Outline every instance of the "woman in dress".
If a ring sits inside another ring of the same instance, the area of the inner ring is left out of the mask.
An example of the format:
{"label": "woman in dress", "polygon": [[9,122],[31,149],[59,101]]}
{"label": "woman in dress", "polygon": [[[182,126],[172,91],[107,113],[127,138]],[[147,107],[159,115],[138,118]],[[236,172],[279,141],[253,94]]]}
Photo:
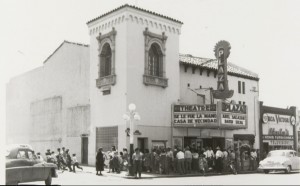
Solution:
{"label": "woman in dress", "polygon": [[[99,148],[96,156],[96,175],[102,175],[101,171],[104,171],[104,162],[105,160],[102,152],[102,148]],[[100,174],[97,173],[100,171]]]}

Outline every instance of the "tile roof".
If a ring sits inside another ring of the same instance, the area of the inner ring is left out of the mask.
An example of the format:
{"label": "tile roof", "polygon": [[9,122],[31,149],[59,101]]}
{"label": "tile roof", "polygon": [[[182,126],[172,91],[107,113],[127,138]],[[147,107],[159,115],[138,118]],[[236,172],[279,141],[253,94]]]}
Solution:
{"label": "tile roof", "polygon": [[128,7],[141,11],[164,18],[178,23],[182,24],[184,23],[180,21],[169,17],[167,16],[162,15],[148,10],[144,9],[134,6],[126,4],[124,5],[123,5],[110,11],[95,18],[87,22],[87,24],[88,24],[99,19],[119,10],[123,8]]}
{"label": "tile roof", "polygon": [[[195,57],[189,54],[180,54],[179,57],[179,61],[186,64],[199,66],[203,68],[214,70],[217,70],[218,66],[218,61],[215,59],[203,58],[199,57]],[[238,66],[232,63],[228,62],[227,70],[229,75],[232,75],[246,78],[250,79],[259,80],[259,78],[257,74],[250,71],[244,68]]]}
{"label": "tile roof", "polygon": [[53,54],[57,52],[55,51],[59,51],[57,50],[62,47],[62,45],[66,43],[76,45],[85,47],[89,47],[89,45],[80,43],[72,42],[64,40],[54,51],[51,55],[49,55],[45,61],[43,63],[45,64],[51,57],[51,56],[55,55]]}

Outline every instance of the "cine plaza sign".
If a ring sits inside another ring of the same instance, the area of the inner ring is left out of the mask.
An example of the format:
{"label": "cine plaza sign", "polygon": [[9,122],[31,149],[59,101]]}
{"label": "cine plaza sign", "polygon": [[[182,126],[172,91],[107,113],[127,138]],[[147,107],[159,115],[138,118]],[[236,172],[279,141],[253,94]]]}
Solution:
{"label": "cine plaza sign", "polygon": [[243,128],[247,128],[247,107],[248,106],[244,105],[225,103],[220,101],[216,104],[204,105],[173,105],[172,110],[172,117],[173,115],[172,122],[174,127],[187,127],[208,128],[223,128],[232,129]]}

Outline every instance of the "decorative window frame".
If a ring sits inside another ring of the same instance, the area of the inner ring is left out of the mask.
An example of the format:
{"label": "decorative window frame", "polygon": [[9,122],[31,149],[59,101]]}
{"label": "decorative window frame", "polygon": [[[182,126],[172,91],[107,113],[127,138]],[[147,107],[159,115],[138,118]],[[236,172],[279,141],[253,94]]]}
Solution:
{"label": "decorative window frame", "polygon": [[[166,77],[166,66],[165,62],[166,48],[166,41],[168,37],[166,36],[164,32],[162,32],[162,35],[157,34],[153,33],[148,30],[148,27],[146,27],[144,32],[143,32],[145,40],[145,53],[144,66],[144,70],[143,81],[145,85],[150,85],[159,86],[164,88],[168,86],[168,80]],[[156,43],[160,47],[162,54],[162,70],[161,68],[159,69],[163,71],[161,72],[162,76],[154,76],[150,75],[148,68],[149,60],[148,55],[149,57],[149,51],[153,43]]]}
{"label": "decorative window frame", "polygon": [[[115,48],[116,36],[117,32],[113,26],[112,31],[102,35],[100,32],[99,34],[96,38],[98,42],[98,50],[99,54],[98,55],[99,59],[98,68],[98,77],[96,80],[96,85],[99,89],[103,87],[109,87],[116,84],[115,64]],[[101,65],[101,54],[103,47],[107,42],[110,46],[112,54],[111,63],[111,72],[109,76],[107,76],[101,77],[100,75],[101,69],[100,71]]]}

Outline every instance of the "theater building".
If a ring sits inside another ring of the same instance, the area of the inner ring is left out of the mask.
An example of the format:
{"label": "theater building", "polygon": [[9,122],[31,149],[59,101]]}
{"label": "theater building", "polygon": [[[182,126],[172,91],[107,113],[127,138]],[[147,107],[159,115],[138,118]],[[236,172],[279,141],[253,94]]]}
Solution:
{"label": "theater building", "polygon": [[128,112],[128,105],[133,102],[141,118],[141,121],[134,121],[135,129],[139,131],[138,135],[134,135],[134,145],[139,147],[143,150],[165,146],[176,146],[183,147],[188,145],[197,148],[209,146],[215,147],[220,146],[224,148],[243,147],[250,147],[259,148],[258,128],[259,114],[258,94],[259,82],[258,75],[232,63],[228,63],[228,80],[230,89],[234,90],[234,96],[224,102],[213,98],[212,93],[217,87],[217,60],[192,56],[187,54],[179,54],[179,40],[181,33],[182,22],[147,10],[128,5],[124,5],[87,22],[90,39],[90,44],[86,45],[64,41],[44,62],[43,66],[11,79],[7,86],[7,123],[6,127],[7,137],[7,143],[29,143],[39,152],[64,146],[77,154],[81,163],[94,165],[97,148],[102,147],[108,151],[113,144],[119,149],[125,147],[129,148],[128,128],[130,124],[121,117]]}

